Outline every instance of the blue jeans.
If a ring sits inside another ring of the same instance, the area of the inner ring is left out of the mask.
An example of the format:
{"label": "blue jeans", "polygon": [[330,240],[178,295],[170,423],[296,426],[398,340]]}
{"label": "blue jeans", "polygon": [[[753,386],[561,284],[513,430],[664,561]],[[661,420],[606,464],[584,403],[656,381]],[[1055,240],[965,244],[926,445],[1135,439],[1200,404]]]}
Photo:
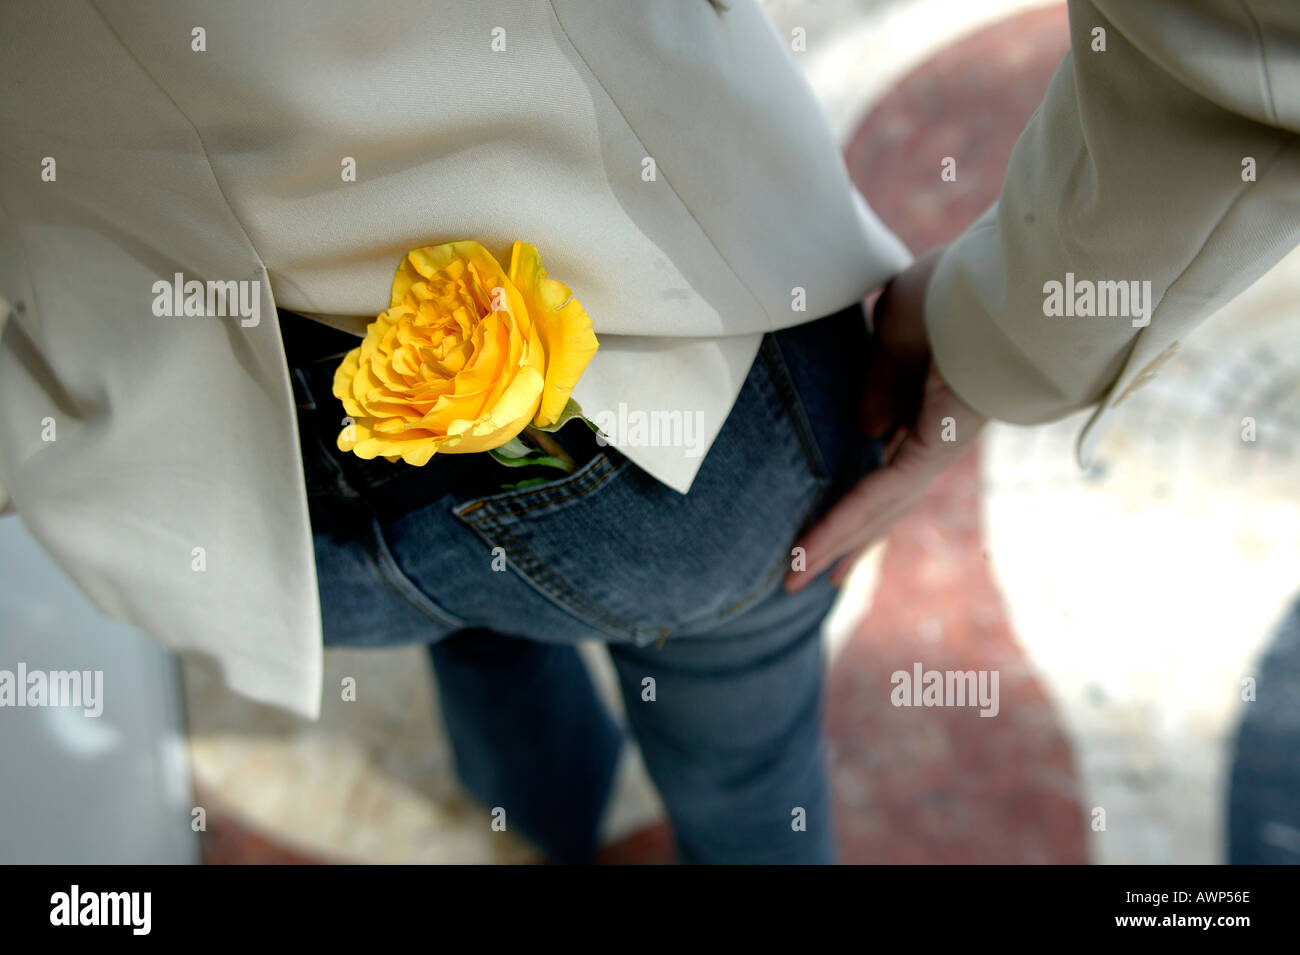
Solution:
{"label": "blue jeans", "polygon": [[793,597],[780,587],[796,536],[879,459],[879,446],[858,436],[857,418],[868,335],[860,306],[766,337],[733,408],[687,496],[658,483],[576,421],[556,435],[580,464],[576,473],[515,490],[499,488],[528,475],[506,469],[485,454],[436,456],[425,468],[359,459],[334,448],[344,413],[331,391],[334,357],[293,368],[327,646],[375,647],[427,643],[458,771],[466,787],[487,806],[504,808],[507,826],[521,829],[555,862],[591,860],[625,730],[601,705],[574,644],[583,639],[603,642],[617,670],[630,728],[668,811],[682,861],[712,863],[820,863],[833,861],[833,826],[822,730],[824,664],[819,629],[836,593],[825,576]]}

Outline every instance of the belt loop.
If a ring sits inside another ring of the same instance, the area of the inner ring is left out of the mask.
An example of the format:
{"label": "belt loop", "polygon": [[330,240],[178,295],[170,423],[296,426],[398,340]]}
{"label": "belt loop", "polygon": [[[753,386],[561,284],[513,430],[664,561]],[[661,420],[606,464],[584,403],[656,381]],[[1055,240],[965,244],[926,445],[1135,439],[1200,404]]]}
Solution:
{"label": "belt loop", "polygon": [[290,370],[296,404],[299,410],[315,411],[317,407],[305,372],[299,368],[291,368]]}

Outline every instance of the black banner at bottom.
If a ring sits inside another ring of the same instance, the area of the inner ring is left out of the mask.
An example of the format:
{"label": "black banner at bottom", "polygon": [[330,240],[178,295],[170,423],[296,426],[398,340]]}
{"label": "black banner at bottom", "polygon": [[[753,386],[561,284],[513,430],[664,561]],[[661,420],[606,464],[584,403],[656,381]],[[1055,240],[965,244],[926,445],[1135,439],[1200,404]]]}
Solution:
{"label": "black banner at bottom", "polygon": [[945,938],[1042,941],[1045,927],[1058,939],[1104,936],[1180,940],[1198,936],[1224,941],[1262,931],[1270,935],[1295,924],[1296,870],[1288,867],[895,867],[677,869],[671,873],[644,868],[568,869],[557,867],[44,867],[10,867],[0,910],[7,940],[76,933],[78,944],[156,938],[210,942],[271,941],[322,942],[373,941],[437,929],[476,933],[496,943],[516,932],[537,941],[539,930],[583,934],[608,927],[619,937],[638,926],[663,940],[666,929],[711,926],[734,938],[750,929],[766,934],[782,921],[795,931],[839,927],[860,933],[889,928],[921,931],[928,943]]}

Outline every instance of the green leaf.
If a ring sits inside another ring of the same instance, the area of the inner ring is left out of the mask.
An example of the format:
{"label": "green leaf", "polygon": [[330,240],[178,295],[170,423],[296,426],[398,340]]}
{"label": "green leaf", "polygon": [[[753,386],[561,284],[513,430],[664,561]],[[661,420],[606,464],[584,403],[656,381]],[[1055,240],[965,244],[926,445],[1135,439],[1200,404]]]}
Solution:
{"label": "green leaf", "polygon": [[570,470],[568,464],[558,457],[550,456],[534,450],[524,456],[516,457],[498,454],[498,449],[491,449],[488,453],[499,463],[509,467],[520,467],[537,466],[557,468],[566,472]]}
{"label": "green leaf", "polygon": [[559,430],[570,420],[577,418],[587,421],[579,404],[570,397],[556,422],[545,427],[533,425],[537,430],[551,433]]}
{"label": "green leaf", "polygon": [[523,458],[535,453],[537,449],[530,446],[517,437],[489,452],[499,460],[506,459]]}

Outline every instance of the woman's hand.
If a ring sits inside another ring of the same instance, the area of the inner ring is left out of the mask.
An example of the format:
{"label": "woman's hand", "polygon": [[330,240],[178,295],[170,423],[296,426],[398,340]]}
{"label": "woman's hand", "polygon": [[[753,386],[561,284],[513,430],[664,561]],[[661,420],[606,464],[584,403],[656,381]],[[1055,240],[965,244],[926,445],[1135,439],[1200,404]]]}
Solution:
{"label": "woman's hand", "polygon": [[873,314],[874,334],[863,399],[862,422],[865,433],[889,440],[885,466],[865,476],[798,544],[805,552],[805,570],[788,572],[784,582],[789,592],[797,591],[839,560],[831,577],[837,586],[843,582],[857,557],[921,500],[932,482],[970,448],[986,420],[949,389],[932,361],[923,312],[926,287],[943,247],[930,251],[893,279],[877,301]]}

